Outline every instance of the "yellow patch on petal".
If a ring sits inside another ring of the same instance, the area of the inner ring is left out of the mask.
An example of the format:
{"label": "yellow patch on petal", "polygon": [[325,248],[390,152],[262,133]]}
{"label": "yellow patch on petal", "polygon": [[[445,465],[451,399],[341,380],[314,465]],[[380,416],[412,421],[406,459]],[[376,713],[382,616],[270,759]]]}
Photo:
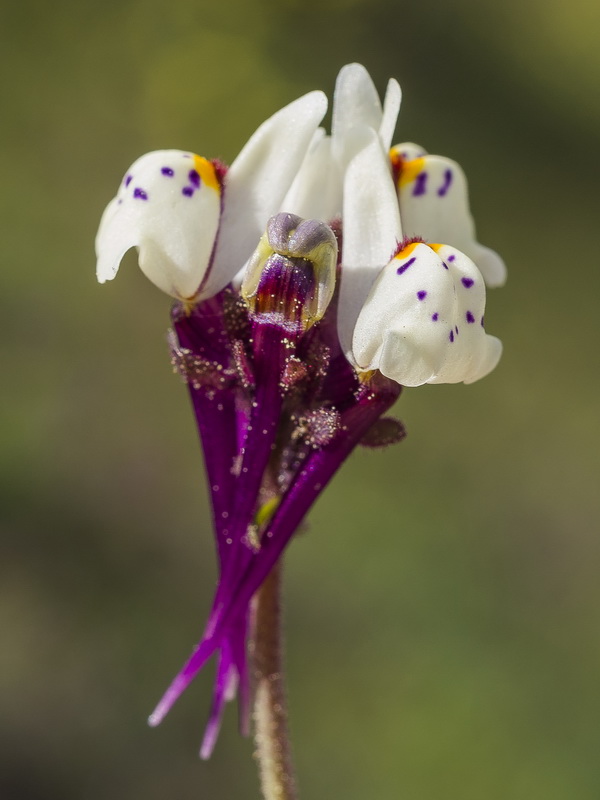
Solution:
{"label": "yellow patch on petal", "polygon": [[211,162],[205,158],[194,154],[193,158],[195,170],[197,171],[204,185],[209,187],[220,193],[220,187],[215,168]]}
{"label": "yellow patch on petal", "polygon": [[363,370],[357,367],[357,377],[361,383],[366,384],[375,376],[377,370]]}
{"label": "yellow patch on petal", "polygon": [[418,245],[424,243],[420,241],[415,242],[411,242],[394,256],[395,259],[402,259],[407,258]]}
{"label": "yellow patch on petal", "polygon": [[415,180],[420,173],[425,169],[425,157],[421,157],[406,161],[400,161],[400,170],[398,180],[398,186],[401,187]]}

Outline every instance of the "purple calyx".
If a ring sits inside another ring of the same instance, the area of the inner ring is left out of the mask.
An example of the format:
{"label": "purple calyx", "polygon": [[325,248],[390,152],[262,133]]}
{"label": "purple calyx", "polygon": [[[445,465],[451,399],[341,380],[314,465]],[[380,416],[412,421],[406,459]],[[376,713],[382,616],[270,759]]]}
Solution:
{"label": "purple calyx", "polygon": [[[200,753],[208,758],[215,744],[225,703],[239,693],[241,732],[248,733],[250,693],[246,648],[252,625],[249,603],[268,575],[312,505],[352,450],[366,438],[370,429],[398,398],[401,387],[377,373],[362,384],[340,349],[337,335],[335,300],[322,320],[308,328],[301,324],[301,302],[308,302],[315,283],[307,264],[281,264],[276,258],[263,273],[252,312],[230,287],[187,312],[178,304],[173,311],[172,363],[188,385],[204,452],[211,498],[220,576],[204,635],[150,717],[150,724],[157,725],[210,657],[218,652],[218,664],[209,719]],[[396,432],[390,443],[402,439]]]}

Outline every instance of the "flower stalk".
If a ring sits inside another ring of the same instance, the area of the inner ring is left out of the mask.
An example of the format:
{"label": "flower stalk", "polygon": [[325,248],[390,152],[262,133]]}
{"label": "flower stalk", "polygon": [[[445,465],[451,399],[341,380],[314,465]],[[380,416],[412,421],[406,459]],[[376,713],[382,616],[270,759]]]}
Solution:
{"label": "flower stalk", "polygon": [[250,655],[253,663],[254,685],[254,706],[253,715],[255,730],[256,757],[258,761],[261,787],[265,800],[296,800],[298,795],[293,767],[288,722],[287,702],[284,679],[281,595],[282,567],[281,560],[272,570],[256,594],[255,601],[255,633],[250,645]]}

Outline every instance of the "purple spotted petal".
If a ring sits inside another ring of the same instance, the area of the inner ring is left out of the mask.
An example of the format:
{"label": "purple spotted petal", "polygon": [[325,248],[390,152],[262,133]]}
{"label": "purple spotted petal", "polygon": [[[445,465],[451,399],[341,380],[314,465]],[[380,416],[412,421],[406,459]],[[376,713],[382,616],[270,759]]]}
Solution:
{"label": "purple spotted petal", "polygon": [[397,274],[400,275],[402,274],[417,260],[416,257],[413,257],[399,267],[397,269]]}

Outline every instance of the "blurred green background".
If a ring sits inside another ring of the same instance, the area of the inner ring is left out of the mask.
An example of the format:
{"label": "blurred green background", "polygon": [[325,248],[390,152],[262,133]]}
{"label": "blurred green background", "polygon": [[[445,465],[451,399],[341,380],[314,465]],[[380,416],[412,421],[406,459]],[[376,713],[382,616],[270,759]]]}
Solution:
{"label": "blurred green background", "polygon": [[467,172],[481,241],[501,251],[511,270],[507,287],[489,293],[486,323],[506,344],[500,368],[479,384],[408,389],[396,409],[410,432],[404,444],[383,452],[361,451],[347,464],[312,513],[310,530],[288,550],[286,597],[289,695],[301,797],[355,800],[596,800],[600,795],[599,375],[598,162],[599,6],[585,0],[458,0],[452,4],[433,0],[297,0],[40,2],[6,2],[0,11],[1,159],[1,310],[3,371],[0,710],[0,796],[9,800],[258,799],[252,744],[238,737],[234,709],[229,709],[213,761],[202,763],[196,756],[209,700],[213,665],[200,676],[159,730],[149,730],[144,720],[201,631],[214,586],[215,568],[201,457],[185,389],[171,373],[165,340],[169,301],[144,279],[130,256],[115,282],[99,288],[94,279],[93,240],[100,214],[129,164],[145,150],[176,147],[231,161],[256,126],[279,107],[314,87],[331,92],[339,66],[355,60],[366,64],[382,92],[389,75],[399,77],[405,96],[395,141],[413,140],[459,161]]}

